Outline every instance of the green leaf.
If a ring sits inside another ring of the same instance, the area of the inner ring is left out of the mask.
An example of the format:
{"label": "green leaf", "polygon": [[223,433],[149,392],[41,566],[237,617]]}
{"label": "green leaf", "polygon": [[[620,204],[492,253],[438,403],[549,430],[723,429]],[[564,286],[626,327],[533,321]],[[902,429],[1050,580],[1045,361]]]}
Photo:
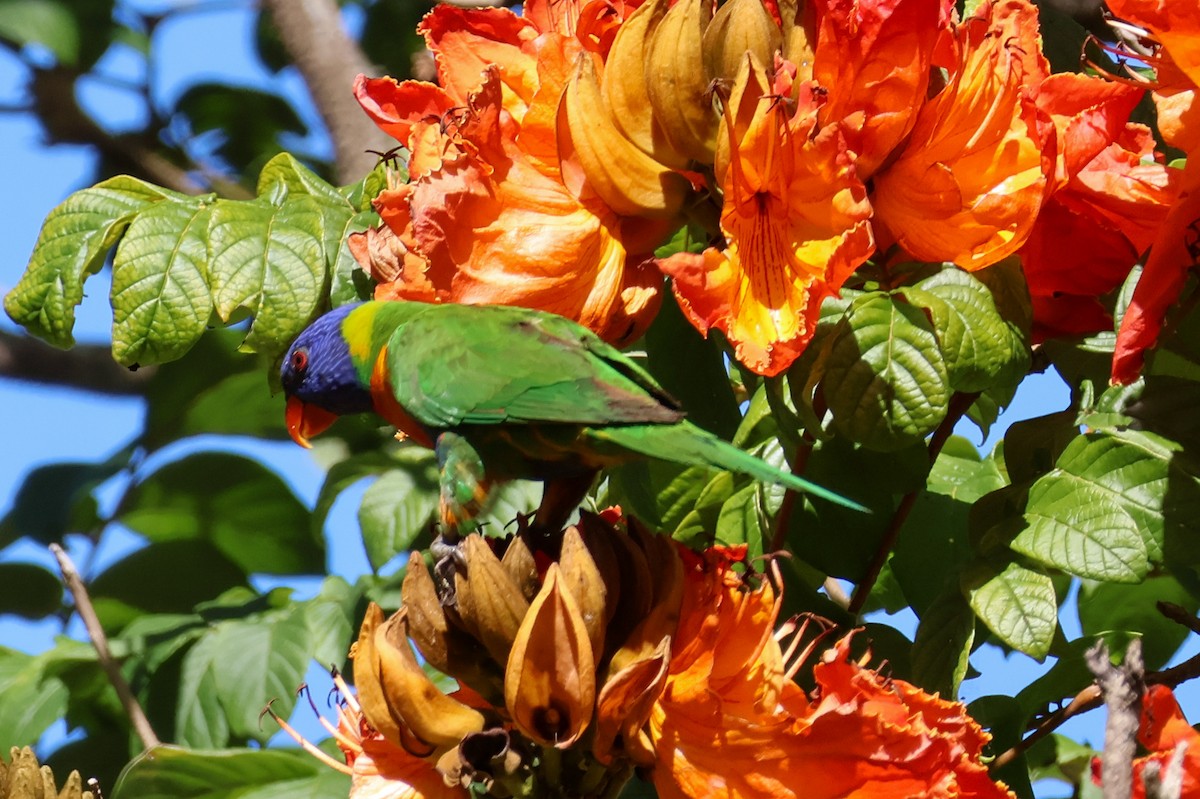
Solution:
{"label": "green leaf", "polygon": [[925,611],[918,626],[912,649],[912,678],[915,683],[930,692],[939,692],[945,698],[957,697],[959,687],[967,672],[969,655],[974,641],[975,625],[975,613],[960,591],[953,589],[942,593]]}
{"label": "green leaf", "polygon": [[251,350],[273,355],[284,350],[315,313],[325,288],[324,218],[320,203],[308,196],[288,197],[280,207],[262,200],[218,203],[212,210],[209,231],[209,270],[213,300],[217,314],[225,323],[235,320],[240,310],[255,315],[243,346]]}
{"label": "green leaf", "polygon": [[[308,614],[299,606],[284,612],[265,614],[261,617],[220,623],[213,634],[214,650],[211,667],[216,691],[234,736],[265,741],[276,731],[259,723],[262,711],[271,701],[279,714],[286,718],[294,705],[297,688],[301,685],[312,656]],[[190,701],[186,694],[181,701]]]}
{"label": "green leaf", "polygon": [[218,130],[222,136],[215,150],[239,172],[280,150],[279,137],[281,133],[307,134],[307,127],[287,101],[276,94],[252,88],[216,83],[199,83],[191,86],[176,102],[175,111],[188,119],[193,133]]}
{"label": "green leaf", "polygon": [[973,444],[961,436],[953,435],[948,438],[931,469],[928,477],[927,490],[971,504],[981,497],[1004,486],[1006,482],[992,459],[984,460]]}
{"label": "green leaf", "polygon": [[914,304],[926,308],[931,313],[944,360],[950,387],[959,392],[981,392],[994,386],[1006,375],[1013,382],[1028,369],[1029,355],[1022,339],[1001,316],[987,287],[967,272],[954,268],[946,268],[919,282],[913,287],[901,289],[897,292]]}
{"label": "green leaf", "polygon": [[162,363],[179,358],[191,348],[204,332],[213,310],[206,272],[209,205],[160,202],[141,211],[132,221],[118,245],[113,264],[111,299],[113,308],[113,355],[123,365]]}
{"label": "green leaf", "polygon": [[1183,588],[1175,578],[1166,575],[1151,577],[1138,584],[1095,583],[1083,581],[1077,604],[1083,635],[1090,636],[1113,631],[1125,631],[1142,637],[1144,655],[1147,669],[1162,669],[1190,634],[1187,628],[1163,616],[1156,608],[1157,602],[1169,602],[1183,607],[1193,615],[1200,607],[1200,601]]}
{"label": "green leaf", "polygon": [[[308,630],[309,650],[308,657],[323,665],[334,665],[340,669],[347,658],[352,638],[356,631],[352,627],[352,621],[343,606],[338,603],[318,598],[302,604],[304,618]],[[332,576],[326,580],[341,579]]]}
{"label": "green leaf", "polygon": [[946,369],[932,326],[922,311],[885,294],[873,293],[856,300],[836,331],[822,383],[835,431],[871,449],[891,451],[916,443],[940,424],[947,411],[950,391]]}
{"label": "green leaf", "polygon": [[349,777],[326,766],[307,753],[285,749],[205,751],[160,745],[140,755],[125,768],[113,789],[113,799],[285,799],[314,799],[350,794]]}
{"label": "green leaf", "polygon": [[144,612],[177,613],[190,611],[194,605],[212,597],[231,587],[245,584],[246,574],[208,541],[186,539],[155,543],[135,551],[112,565],[95,578],[89,587],[102,621],[115,624],[117,615],[125,616],[127,621]]}
{"label": "green leaf", "polygon": [[397,554],[411,549],[414,541],[427,530],[434,518],[438,507],[438,473],[435,459],[431,451],[405,448],[401,457],[407,462],[408,468],[395,468],[382,474],[365,492],[358,514],[364,545],[372,568],[377,570]]}
{"label": "green leaf", "polygon": [[395,466],[395,461],[387,454],[380,451],[370,451],[356,454],[335,463],[326,472],[325,479],[320,489],[312,515],[312,528],[314,535],[322,536],[328,515],[339,496],[347,489],[361,480],[378,475]]}
{"label": "green leaf", "polygon": [[1200,482],[1186,470],[1177,454],[1178,446],[1151,433],[1129,430],[1113,435],[1093,434],[1076,438],[1059,459],[1056,475],[1096,489],[1120,506],[1134,519],[1145,546],[1148,560],[1152,563],[1162,563],[1167,518],[1194,520],[1200,512]]}
{"label": "green leaf", "polygon": [[1132,516],[1106,492],[1055,471],[1040,479],[1031,487],[1025,516],[1026,526],[1011,542],[1012,549],[1038,562],[1080,577],[1117,582],[1138,582],[1145,576],[1149,568],[1146,547]]}
{"label": "green leaf", "polygon": [[0,563],[0,614],[11,613],[29,619],[42,619],[60,609],[62,601],[62,586],[58,578],[47,570],[34,564],[11,562]]}
{"label": "green leaf", "polygon": [[177,437],[205,435],[251,436],[266,439],[289,440],[285,419],[285,399],[281,393],[273,396],[259,368],[225,377],[208,386],[183,405],[176,432]]}
{"label": "green leaf", "polygon": [[311,531],[309,512],[280,478],[257,461],[226,453],[202,452],[168,464],[149,475],[127,493],[116,519],[152,541],[208,540],[246,573],[297,574],[323,572],[325,560],[322,539]]}
{"label": "green leaf", "polygon": [[33,745],[51,724],[61,718],[66,709],[68,693],[62,681],[44,676],[42,658],[0,647],[0,750],[7,752],[11,747]]}
{"label": "green leaf", "polygon": [[1070,409],[1014,423],[1005,432],[1003,453],[1005,468],[1010,483],[1017,484],[1033,480],[1051,471],[1060,455],[1079,433],[1076,414]]}
{"label": "green leaf", "polygon": [[756,486],[750,483],[734,493],[722,504],[715,531],[716,542],[730,546],[748,543],[751,555],[761,554],[763,533],[759,523],[759,515],[756,508]]}
{"label": "green leaf", "polygon": [[306,195],[318,200],[322,205],[343,209],[348,216],[353,209],[348,201],[338,190],[302,163],[292,154],[284,152],[272,158],[260,171],[256,194],[278,206],[289,196]]}
{"label": "green leaf", "polygon": [[205,202],[207,198],[188,197],[128,176],[119,176],[72,194],[49,214],[44,222],[28,266],[16,286],[4,299],[5,309],[11,318],[30,332],[57,346],[70,348],[74,343],[72,332],[75,319],[75,307],[82,301],[84,281],[102,267],[109,249],[117,242],[138,213],[157,202],[168,201],[195,206]]}
{"label": "green leaf", "polygon": [[677,530],[690,523],[688,518],[692,510],[697,508],[699,499],[716,474],[716,470],[703,466],[688,466],[655,460],[639,460],[607,470],[608,486],[604,504],[619,505],[651,526],[667,530]]}
{"label": "green leaf", "polygon": [[200,748],[225,746],[230,741],[230,726],[218,696],[214,668],[219,646],[216,638],[210,635],[203,638],[190,649],[184,657],[179,686],[176,720],[175,739],[186,746]]}
{"label": "green leaf", "polygon": [[1054,587],[1049,576],[1025,568],[1015,563],[1010,563],[1001,570],[983,566],[964,575],[962,587],[976,616],[1006,644],[1040,661],[1044,659],[1049,650],[1057,625],[1057,603]]}
{"label": "green leaf", "polygon": [[371,299],[373,295],[373,283],[350,252],[349,245],[349,236],[380,224],[381,220],[377,213],[372,209],[357,212],[347,220],[340,232],[341,238],[334,250],[336,254],[330,273],[331,283],[329,297],[331,307],[338,307],[345,304]]}
{"label": "green leaf", "polygon": [[65,3],[48,0],[3,0],[0,4],[0,40],[12,43],[18,48],[33,44],[40,45],[49,50],[60,64],[74,66],[79,58],[80,30],[74,15]]}
{"label": "green leaf", "polygon": [[722,355],[714,339],[701,336],[684,316],[669,292],[644,339],[647,354],[646,367],[667,391],[679,400],[687,412],[689,420],[726,440],[733,436],[740,420],[737,404],[728,377]]}
{"label": "green leaf", "polygon": [[120,467],[118,458],[100,464],[66,462],[37,467],[26,474],[14,499],[12,507],[0,523],[0,546],[24,536],[29,536],[44,544],[61,542],[67,532],[92,532],[87,522],[95,523],[95,502],[91,495],[92,490],[117,472]]}

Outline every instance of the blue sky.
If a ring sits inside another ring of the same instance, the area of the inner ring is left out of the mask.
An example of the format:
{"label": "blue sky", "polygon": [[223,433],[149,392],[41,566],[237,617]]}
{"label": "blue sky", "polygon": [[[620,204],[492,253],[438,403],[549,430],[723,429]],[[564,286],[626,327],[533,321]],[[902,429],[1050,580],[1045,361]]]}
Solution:
{"label": "blue sky", "polygon": [[[0,514],[8,508],[24,473],[32,466],[64,460],[99,460],[108,457],[137,433],[143,416],[140,402],[0,380],[0,405],[8,422],[0,457]],[[91,173],[91,160],[85,149],[69,147],[44,148],[36,123],[18,113],[0,113],[0,185],[6,187],[0,215],[0,292],[7,292],[19,278],[44,216]],[[295,98],[305,97],[302,85],[293,75],[276,80],[261,70],[252,52],[252,15],[223,3],[220,12],[190,15],[182,22],[162,26],[155,48],[163,57],[156,86],[160,99],[173,98],[196,81],[218,79],[274,89]],[[303,501],[313,504],[323,475],[308,453],[288,444],[256,444],[225,440],[200,440],[171,451],[174,456],[213,444],[261,457],[286,478]],[[964,699],[1005,691],[1007,686],[1023,686],[1044,669],[1019,653],[1008,657],[988,646],[971,659],[988,678],[969,681],[962,687]],[[1030,377],[1004,419],[984,444],[973,426],[965,425],[960,431],[988,450],[1008,423],[1063,408],[1067,402],[1066,388],[1055,374]],[[341,500],[331,520],[330,535],[343,545],[331,549],[333,570],[353,578],[367,569],[365,557],[352,529],[356,499],[353,493]],[[87,284],[87,298],[80,308],[76,336],[80,342],[107,342],[110,322],[106,275],[98,275]],[[101,84],[87,86],[80,100],[89,108],[103,109],[102,118],[114,131],[138,122],[138,110],[120,90]],[[33,653],[47,647],[59,629],[55,623],[31,624],[0,616],[0,644]],[[0,107],[19,102],[24,70],[6,50],[0,53]],[[127,52],[116,52],[102,64],[106,72],[116,77],[138,78],[139,60]],[[1095,713],[1065,726],[1064,733],[1100,742],[1102,715]],[[97,570],[138,544],[131,535],[117,535],[90,565]],[[0,559],[32,560],[54,568],[48,554],[33,545],[20,545],[0,554]],[[1200,708],[1200,686],[1188,686],[1180,693],[1186,707]],[[1069,639],[1079,636],[1079,625],[1068,609],[1062,622]],[[901,617],[892,621],[911,636],[914,619]],[[311,109],[304,120],[313,128],[320,127]],[[1184,650],[1188,655],[1198,649],[1195,635]],[[0,314],[0,325],[13,330],[13,324]]]}

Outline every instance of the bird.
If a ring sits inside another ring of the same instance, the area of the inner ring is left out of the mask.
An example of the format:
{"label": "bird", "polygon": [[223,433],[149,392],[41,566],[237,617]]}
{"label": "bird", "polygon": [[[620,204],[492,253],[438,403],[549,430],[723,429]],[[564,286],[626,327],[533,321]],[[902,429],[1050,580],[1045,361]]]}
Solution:
{"label": "bird", "polygon": [[447,304],[392,300],[343,305],[317,318],[293,341],[281,364],[281,381],[286,398],[286,424],[292,438],[303,447],[341,415],[373,412],[399,430],[398,436],[435,450],[439,469],[439,506],[444,542],[454,544],[483,507],[490,486],[517,478],[544,481],[543,497],[530,525],[545,541],[553,538],[577,509],[601,469],[645,457],[729,470],[859,510],[857,503],[755,457],[688,421],[682,408],[639,363],[573,320],[548,312],[516,306]]}

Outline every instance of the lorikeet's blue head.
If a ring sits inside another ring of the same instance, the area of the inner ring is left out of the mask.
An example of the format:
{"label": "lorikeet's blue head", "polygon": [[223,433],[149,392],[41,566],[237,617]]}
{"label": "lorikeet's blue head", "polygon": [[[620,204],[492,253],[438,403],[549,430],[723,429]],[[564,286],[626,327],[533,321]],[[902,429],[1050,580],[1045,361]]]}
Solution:
{"label": "lorikeet's blue head", "polygon": [[286,418],[289,431],[294,441],[308,448],[308,438],[323,431],[340,415],[367,412],[374,408],[368,386],[363,385],[353,362],[342,328],[346,316],[358,306],[342,306],[319,318],[299,335],[286,354],[281,369],[282,386],[288,399]]}

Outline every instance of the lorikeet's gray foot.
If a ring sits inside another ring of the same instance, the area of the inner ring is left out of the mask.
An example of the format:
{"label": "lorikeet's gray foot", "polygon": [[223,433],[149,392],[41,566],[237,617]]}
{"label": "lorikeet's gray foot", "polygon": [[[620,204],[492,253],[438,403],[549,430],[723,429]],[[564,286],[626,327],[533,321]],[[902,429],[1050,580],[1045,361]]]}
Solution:
{"label": "lorikeet's gray foot", "polygon": [[443,607],[455,608],[457,604],[455,574],[466,573],[466,562],[461,547],[461,537],[452,543],[448,541],[444,535],[438,535],[431,544],[430,551],[434,558],[433,574],[436,592]]}

